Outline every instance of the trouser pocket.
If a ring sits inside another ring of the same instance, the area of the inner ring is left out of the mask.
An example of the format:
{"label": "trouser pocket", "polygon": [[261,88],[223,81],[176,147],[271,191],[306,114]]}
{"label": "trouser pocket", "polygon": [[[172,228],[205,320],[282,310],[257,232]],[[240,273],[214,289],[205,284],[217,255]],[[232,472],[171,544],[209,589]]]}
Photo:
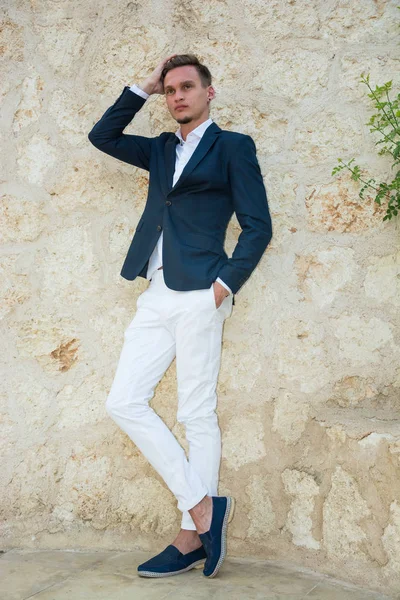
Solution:
{"label": "trouser pocket", "polygon": [[213,282],[211,285],[210,291],[212,303],[213,307],[215,311],[219,311],[222,307],[225,302],[227,302],[228,297],[224,297],[224,298],[221,303],[217,308],[216,303],[216,302]]}

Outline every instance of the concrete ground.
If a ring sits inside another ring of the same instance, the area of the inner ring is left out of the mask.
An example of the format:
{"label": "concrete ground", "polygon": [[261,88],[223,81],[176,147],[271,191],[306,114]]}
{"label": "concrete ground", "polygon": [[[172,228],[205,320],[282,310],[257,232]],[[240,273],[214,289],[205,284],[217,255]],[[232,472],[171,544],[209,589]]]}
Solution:
{"label": "concrete ground", "polygon": [[280,563],[248,559],[226,558],[220,571],[214,579],[204,577],[202,567],[179,575],[156,579],[137,576],[136,566],[151,557],[151,552],[111,552],[39,551],[11,550],[0,555],[0,600],[82,600],[180,600],[251,600],[255,599],[276,600],[389,600],[388,596],[366,591],[331,578],[301,569],[295,570],[287,568]]}

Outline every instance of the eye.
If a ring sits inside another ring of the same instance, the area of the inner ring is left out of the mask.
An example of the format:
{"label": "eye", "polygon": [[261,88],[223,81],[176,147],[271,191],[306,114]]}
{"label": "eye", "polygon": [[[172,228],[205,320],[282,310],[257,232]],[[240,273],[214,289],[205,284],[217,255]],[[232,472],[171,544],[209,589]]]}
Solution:
{"label": "eye", "polygon": [[[193,86],[190,84],[184,84],[183,88],[184,87],[185,88],[189,87],[189,88]],[[168,94],[173,91],[172,89],[168,89],[166,92],[166,94]]]}

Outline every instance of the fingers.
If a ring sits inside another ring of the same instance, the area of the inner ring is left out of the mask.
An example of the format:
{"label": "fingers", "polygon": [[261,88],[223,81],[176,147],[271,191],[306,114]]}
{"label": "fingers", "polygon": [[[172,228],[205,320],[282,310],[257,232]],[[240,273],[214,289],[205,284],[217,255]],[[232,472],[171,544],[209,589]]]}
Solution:
{"label": "fingers", "polygon": [[161,72],[162,70],[169,60],[174,57],[177,56],[177,53],[175,53],[161,60],[157,67],[156,66],[156,71],[157,71]]}
{"label": "fingers", "polygon": [[177,53],[175,53],[169,56],[165,59],[164,64],[166,63],[174,57],[177,56]]}

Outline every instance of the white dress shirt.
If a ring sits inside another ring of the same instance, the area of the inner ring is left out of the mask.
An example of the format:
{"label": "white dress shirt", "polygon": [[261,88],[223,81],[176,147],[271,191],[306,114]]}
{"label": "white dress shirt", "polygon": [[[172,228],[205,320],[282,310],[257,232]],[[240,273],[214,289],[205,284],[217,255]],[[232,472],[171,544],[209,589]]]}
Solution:
{"label": "white dress shirt", "polygon": [[[193,130],[188,134],[185,141],[182,137],[180,127],[175,133],[181,142],[176,145],[176,153],[175,170],[173,178],[173,186],[175,185],[181,174],[186,164],[192,155],[206,129],[213,121],[210,117]],[[149,281],[156,269],[163,265],[162,254],[162,248],[163,232],[162,232],[154,249],[150,257],[146,277]],[[146,99],[150,96],[134,83],[129,89]],[[231,293],[232,291],[218,276],[217,281]]]}

